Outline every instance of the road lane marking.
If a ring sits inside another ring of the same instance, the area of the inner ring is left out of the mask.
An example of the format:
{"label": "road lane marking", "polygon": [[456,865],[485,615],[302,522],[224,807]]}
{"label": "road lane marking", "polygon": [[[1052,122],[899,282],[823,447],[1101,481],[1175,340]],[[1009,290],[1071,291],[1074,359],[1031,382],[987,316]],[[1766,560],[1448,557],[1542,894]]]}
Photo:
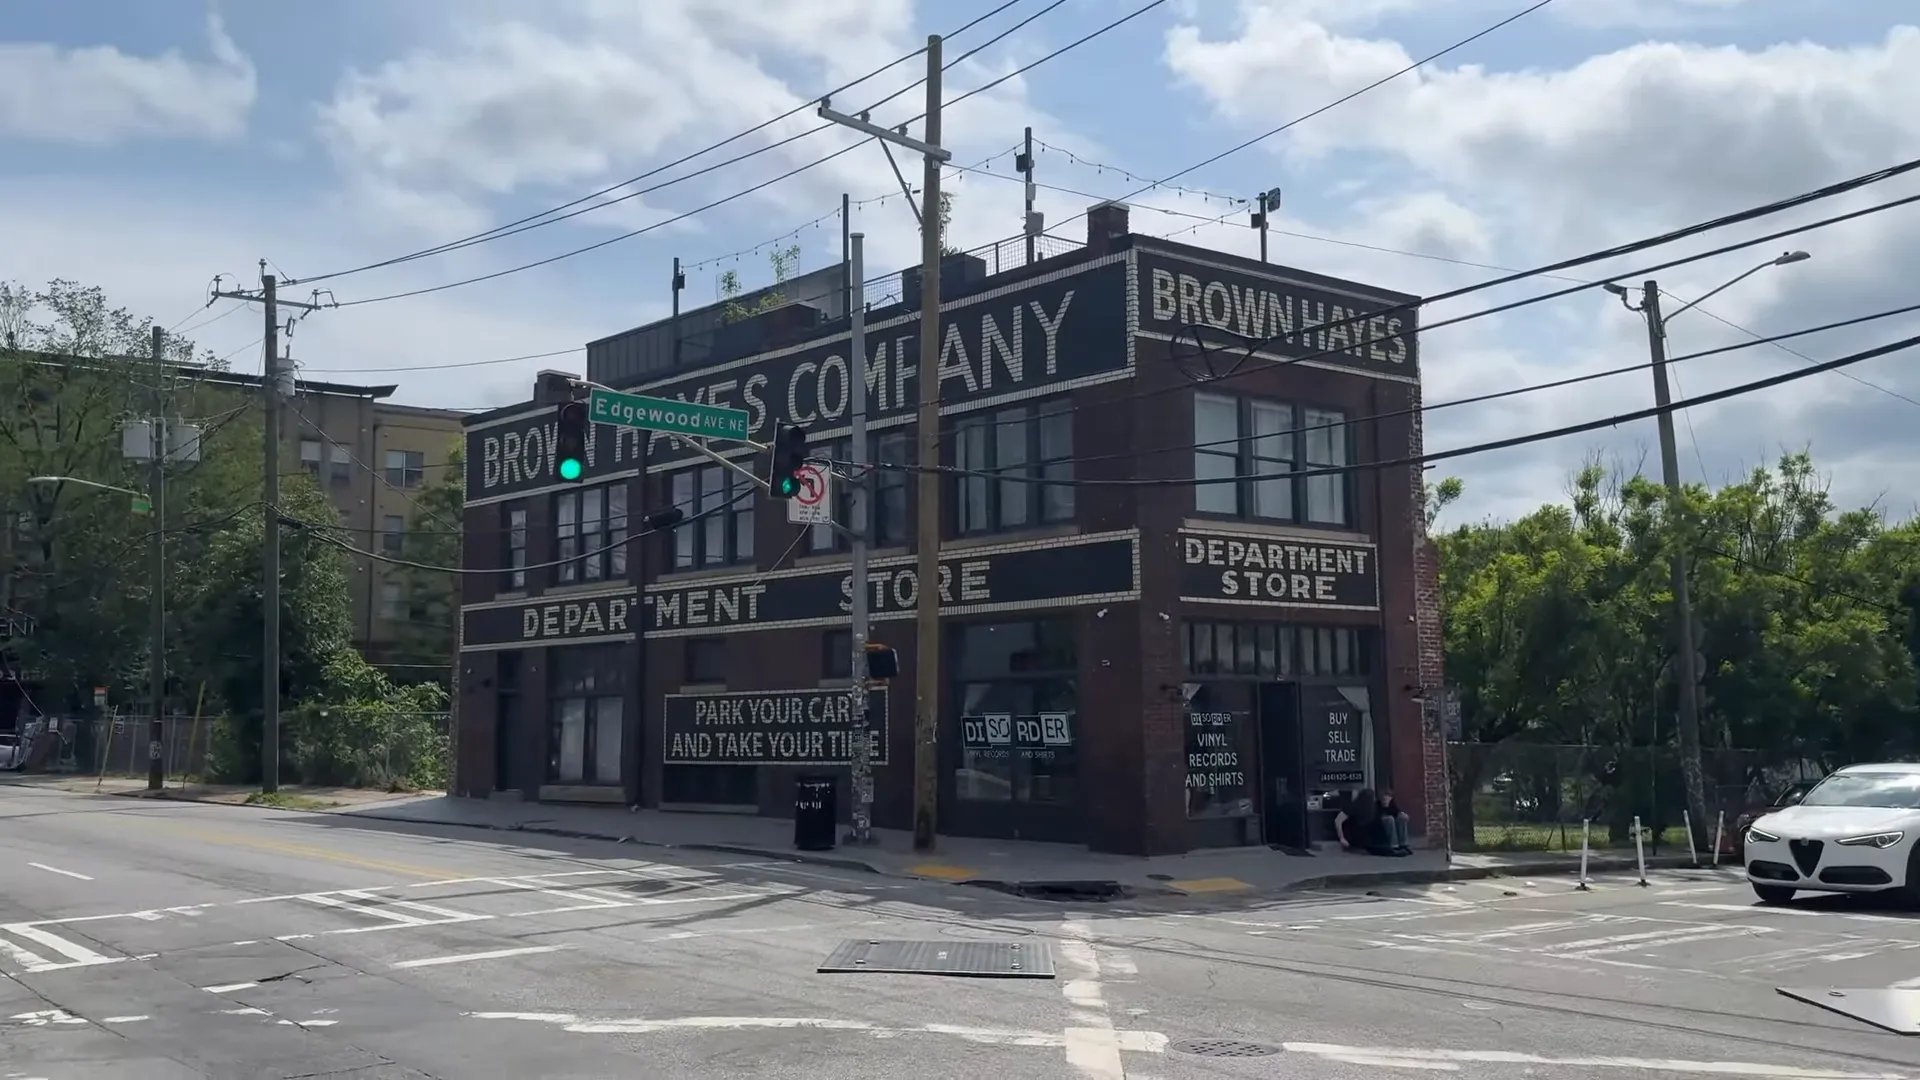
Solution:
{"label": "road lane marking", "polygon": [[29,867],[83,881],[91,881],[96,880],[87,875],[59,868],[36,862],[28,862]]}
{"label": "road lane marking", "polygon": [[0,926],[0,930],[37,945],[43,946],[67,957],[70,963],[50,964],[43,961],[39,968],[28,970],[47,971],[70,967],[93,966],[113,963],[120,958],[108,957],[85,946],[40,929],[31,924],[19,923]]}
{"label": "road lane marking", "polygon": [[[855,1032],[887,1040],[905,1035],[942,1035],[978,1044],[1062,1048],[1069,1046],[1067,1036],[1056,1032],[981,1028],[947,1024],[928,1024],[911,1027],[890,1027],[868,1021],[805,1017],[756,1017],[712,1016],[663,1019],[601,1019],[561,1013],[503,1012],[470,1012],[462,1015],[473,1019],[535,1022],[555,1025],[568,1032],[582,1034],[655,1034],[678,1031],[807,1030]],[[1117,1046],[1123,1050],[1147,1053],[1164,1053],[1168,1040],[1163,1033],[1131,1030],[1113,1032]]]}
{"label": "road lane marking", "polygon": [[231,993],[256,987],[259,983],[253,982],[241,982],[237,983],[203,987],[202,989],[206,992],[217,994]]}
{"label": "road lane marking", "polygon": [[1081,1075],[1096,1080],[1124,1080],[1120,1041],[1110,1016],[1101,985],[1101,967],[1090,924],[1080,920],[1067,920],[1060,925],[1064,938],[1059,943],[1060,958],[1071,977],[1062,983],[1062,992],[1070,1007],[1073,1024],[1062,1032],[1067,1063]]}
{"label": "road lane marking", "polygon": [[1920,988],[1920,976],[1897,982],[1891,985],[1890,989],[1911,989]]}
{"label": "road lane marking", "polygon": [[1692,1074],[1722,1075],[1780,1080],[1913,1080],[1907,1073],[1863,1073],[1748,1062],[1705,1061],[1604,1056],[1584,1057],[1559,1057],[1508,1051],[1361,1047],[1287,1041],[1281,1045],[1287,1052],[1307,1054],[1347,1063],[1414,1068],[1442,1068],[1453,1072],[1463,1063],[1548,1065]]}
{"label": "road lane marking", "polygon": [[393,968],[407,969],[438,966],[530,955],[550,953],[560,951],[568,946],[536,946],[495,950],[482,952],[442,956],[411,960],[394,963]]}

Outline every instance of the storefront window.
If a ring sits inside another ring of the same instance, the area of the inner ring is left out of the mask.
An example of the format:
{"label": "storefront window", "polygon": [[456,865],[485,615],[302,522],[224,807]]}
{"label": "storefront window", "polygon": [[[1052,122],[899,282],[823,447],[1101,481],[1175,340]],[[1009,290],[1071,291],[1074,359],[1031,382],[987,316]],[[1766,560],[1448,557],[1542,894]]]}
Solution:
{"label": "storefront window", "polygon": [[565,785],[616,785],[622,783],[623,717],[627,681],[624,664],[626,649],[619,645],[552,649],[552,675],[550,687],[547,783]]}
{"label": "storefront window", "polygon": [[1077,665],[1071,624],[1061,619],[1033,622],[961,625],[953,630],[952,644],[961,729],[960,756],[955,775],[955,796],[970,801],[1058,804],[1073,803],[1077,792]]}
{"label": "storefront window", "polygon": [[1186,723],[1188,814],[1194,818],[1247,816],[1254,813],[1253,784],[1250,773],[1254,734],[1250,695],[1244,688],[1215,683],[1196,686],[1187,702]]}
{"label": "storefront window", "polygon": [[1365,677],[1370,671],[1367,634],[1356,628],[1292,626],[1279,624],[1190,621],[1183,628],[1183,657],[1186,673],[1196,676],[1246,676],[1269,680],[1287,680],[1299,677]]}

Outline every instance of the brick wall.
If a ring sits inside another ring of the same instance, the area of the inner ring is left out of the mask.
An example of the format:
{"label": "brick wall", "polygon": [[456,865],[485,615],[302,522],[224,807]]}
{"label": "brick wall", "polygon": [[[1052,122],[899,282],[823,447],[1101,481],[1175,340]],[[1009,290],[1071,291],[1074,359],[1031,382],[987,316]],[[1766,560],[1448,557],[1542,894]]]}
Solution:
{"label": "brick wall", "polygon": [[[1445,843],[1451,835],[1448,822],[1449,794],[1445,736],[1438,699],[1444,683],[1444,645],[1442,633],[1438,551],[1426,533],[1424,470],[1417,466],[1409,470],[1410,490],[1414,511],[1414,619],[1417,636],[1417,680],[1425,695],[1420,715],[1423,765],[1422,786],[1428,813],[1425,832],[1430,844]],[[1408,395],[1411,416],[1407,454],[1414,458],[1424,453],[1421,389],[1414,385]]]}

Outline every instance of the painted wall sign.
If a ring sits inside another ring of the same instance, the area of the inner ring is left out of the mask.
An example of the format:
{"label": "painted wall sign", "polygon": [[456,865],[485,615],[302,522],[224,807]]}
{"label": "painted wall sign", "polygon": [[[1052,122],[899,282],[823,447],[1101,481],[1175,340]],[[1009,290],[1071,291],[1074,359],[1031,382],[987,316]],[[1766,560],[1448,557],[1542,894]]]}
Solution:
{"label": "painted wall sign", "polygon": [[1349,541],[1315,540],[1181,530],[1177,539],[1181,553],[1180,592],[1182,601],[1278,606],[1377,610],[1379,606],[1379,576],[1376,545]]}
{"label": "painted wall sign", "polygon": [[1358,788],[1365,783],[1367,762],[1363,758],[1363,710],[1337,688],[1325,686],[1311,686],[1302,688],[1302,730],[1310,785],[1322,789]]}
{"label": "painted wall sign", "polygon": [[577,640],[635,634],[640,628],[638,599],[633,591],[612,595],[546,597],[510,605],[464,609],[462,648],[518,644],[534,647]]}
{"label": "painted wall sign", "polygon": [[[1312,363],[1416,379],[1418,366],[1415,312],[1387,299],[1365,298],[1326,288],[1208,265],[1142,249],[1137,253],[1141,329],[1176,336],[1189,326],[1205,326],[1254,340],[1277,339],[1262,347],[1263,352],[1302,358],[1326,351]],[[1360,322],[1318,329],[1362,315]]]}
{"label": "painted wall sign", "polygon": [[[942,557],[939,587],[943,614],[983,613],[1042,603],[1056,605],[1120,601],[1138,596],[1137,534],[1130,531],[958,551]],[[646,634],[664,636],[845,623],[854,586],[847,568],[837,567],[648,586],[644,597]],[[918,585],[913,556],[899,556],[871,562],[867,586],[873,620],[912,618],[918,601]]]}
{"label": "painted wall sign", "polygon": [[[962,299],[942,311],[939,374],[942,404],[949,407],[1124,369],[1127,362],[1126,263],[1117,261],[1084,272],[1036,282],[1031,286],[980,299]],[[773,421],[786,420],[822,431],[847,424],[852,376],[845,337],[836,340],[632,388],[649,395],[747,410],[751,438],[763,442]],[[919,314],[869,325],[864,366],[871,416],[875,421],[913,413],[918,401]],[[649,436],[649,465],[695,458],[696,453],[661,432]]]}
{"label": "painted wall sign", "polygon": [[[537,412],[502,424],[466,431],[465,439],[466,501],[470,504],[559,483],[555,468],[555,406]],[[590,483],[616,473],[629,472],[640,467],[645,441],[650,433],[633,428],[597,423],[590,424],[583,483]]]}
{"label": "painted wall sign", "polygon": [[[854,728],[849,691],[840,687],[795,690],[665,695],[663,715],[663,760],[666,765],[697,764],[832,766],[851,763]],[[887,765],[888,698],[884,690],[868,691],[868,727],[875,765]]]}

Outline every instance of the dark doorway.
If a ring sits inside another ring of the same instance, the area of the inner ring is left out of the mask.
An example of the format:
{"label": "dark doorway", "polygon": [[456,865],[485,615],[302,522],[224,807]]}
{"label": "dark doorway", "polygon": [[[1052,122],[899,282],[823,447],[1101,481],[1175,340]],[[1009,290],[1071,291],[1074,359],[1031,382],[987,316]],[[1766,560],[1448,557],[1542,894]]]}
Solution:
{"label": "dark doorway", "polygon": [[1271,845],[1300,848],[1310,847],[1307,802],[1307,773],[1298,683],[1286,682],[1260,683],[1256,697],[1259,731],[1259,761],[1263,814],[1263,839]]}
{"label": "dark doorway", "polygon": [[520,671],[520,654],[513,652],[499,653],[497,672],[494,739],[494,792],[518,792],[524,784],[523,769],[518,766],[522,756],[522,701]]}

